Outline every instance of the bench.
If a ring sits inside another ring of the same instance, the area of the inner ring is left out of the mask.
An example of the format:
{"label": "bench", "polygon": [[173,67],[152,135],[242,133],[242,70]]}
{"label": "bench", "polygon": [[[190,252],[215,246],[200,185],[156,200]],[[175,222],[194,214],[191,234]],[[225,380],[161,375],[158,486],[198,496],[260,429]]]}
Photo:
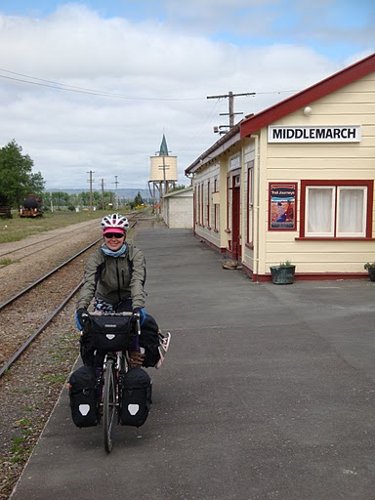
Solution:
{"label": "bench", "polygon": [[0,206],[0,217],[7,218],[12,218],[11,209],[9,206]]}

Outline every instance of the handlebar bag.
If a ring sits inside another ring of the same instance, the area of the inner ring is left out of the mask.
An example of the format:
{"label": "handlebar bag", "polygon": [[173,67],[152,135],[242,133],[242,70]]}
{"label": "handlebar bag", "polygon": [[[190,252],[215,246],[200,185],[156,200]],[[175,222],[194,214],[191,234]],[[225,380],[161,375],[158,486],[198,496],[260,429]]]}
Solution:
{"label": "handlebar bag", "polygon": [[83,333],[89,337],[89,342],[93,349],[96,349],[107,352],[114,351],[126,350],[134,333],[133,324],[130,317],[108,316],[105,315],[101,316],[91,316],[89,321]]}
{"label": "handlebar bag", "polygon": [[87,366],[81,366],[70,375],[69,382],[69,394],[72,420],[77,427],[84,427],[97,426],[99,419],[99,402],[97,396],[95,370],[94,368]]}
{"label": "handlebar bag", "polygon": [[152,385],[151,379],[147,372],[139,367],[132,368],[123,376],[120,407],[120,423],[123,425],[139,427],[144,424],[148,416],[151,405]]}

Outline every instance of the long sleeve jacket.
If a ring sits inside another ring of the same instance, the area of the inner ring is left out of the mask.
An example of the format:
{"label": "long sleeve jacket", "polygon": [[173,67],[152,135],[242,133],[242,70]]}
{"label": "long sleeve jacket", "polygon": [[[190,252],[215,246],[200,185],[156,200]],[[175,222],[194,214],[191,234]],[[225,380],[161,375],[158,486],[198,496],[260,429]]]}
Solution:
{"label": "long sleeve jacket", "polygon": [[125,254],[119,257],[106,256],[99,247],[90,257],[86,265],[84,275],[84,282],[81,288],[77,304],[77,308],[88,307],[94,296],[112,305],[116,305],[121,301],[131,297],[133,308],[142,308],[145,304],[144,284],[146,276],[145,261],[143,253],[132,244],[127,242],[127,248]]}

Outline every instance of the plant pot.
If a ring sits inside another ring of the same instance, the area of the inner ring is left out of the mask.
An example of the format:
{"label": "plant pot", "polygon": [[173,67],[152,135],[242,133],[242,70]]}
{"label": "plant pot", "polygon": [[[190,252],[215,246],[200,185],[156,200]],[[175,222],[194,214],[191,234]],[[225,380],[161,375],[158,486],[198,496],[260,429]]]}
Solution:
{"label": "plant pot", "polygon": [[368,273],[370,281],[375,282],[375,267],[372,267],[368,268]]}
{"label": "plant pot", "polygon": [[292,284],[294,281],[295,269],[295,265],[292,265],[288,266],[272,266],[270,267],[272,278],[272,282],[275,284]]}

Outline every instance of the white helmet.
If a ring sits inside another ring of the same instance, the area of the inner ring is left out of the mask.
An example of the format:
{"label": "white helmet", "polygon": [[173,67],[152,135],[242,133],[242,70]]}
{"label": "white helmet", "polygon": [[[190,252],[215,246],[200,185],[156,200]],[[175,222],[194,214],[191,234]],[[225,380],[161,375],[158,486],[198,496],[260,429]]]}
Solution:
{"label": "white helmet", "polygon": [[101,221],[101,226],[103,230],[109,228],[115,229],[115,228],[119,229],[123,229],[125,232],[129,227],[129,222],[127,218],[117,213],[113,213],[113,214],[106,216],[103,217]]}

